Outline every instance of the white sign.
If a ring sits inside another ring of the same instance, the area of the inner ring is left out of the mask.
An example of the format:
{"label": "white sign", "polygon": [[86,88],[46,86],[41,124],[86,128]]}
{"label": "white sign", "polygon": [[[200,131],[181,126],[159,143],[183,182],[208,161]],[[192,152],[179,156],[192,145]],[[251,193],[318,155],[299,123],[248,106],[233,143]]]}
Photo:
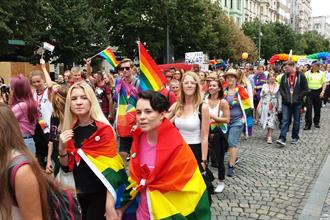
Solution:
{"label": "white sign", "polygon": [[185,53],[185,63],[192,64],[203,64],[204,62],[204,56],[203,52],[187,52],[189,53]]}
{"label": "white sign", "polygon": [[303,66],[307,64],[311,65],[314,60],[315,59],[301,58],[299,60],[298,58],[297,65],[298,66]]}

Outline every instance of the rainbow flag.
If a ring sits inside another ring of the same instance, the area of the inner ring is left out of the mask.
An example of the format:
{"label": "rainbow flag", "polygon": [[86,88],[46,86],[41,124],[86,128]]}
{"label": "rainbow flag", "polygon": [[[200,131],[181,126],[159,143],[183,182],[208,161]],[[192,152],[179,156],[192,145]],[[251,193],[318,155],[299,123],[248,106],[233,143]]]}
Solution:
{"label": "rainbow flag", "polygon": [[139,74],[140,80],[140,87],[142,91],[149,90],[159,91],[166,83],[167,81],[166,77],[163,75],[153,59],[151,57],[141,42],[139,44],[140,71],[140,76]]}
{"label": "rainbow flag", "polygon": [[75,168],[75,163],[78,164],[83,160],[100,180],[111,194],[116,202],[116,208],[120,207],[130,200],[130,194],[126,189],[129,184],[128,179],[123,162],[117,151],[117,146],[115,134],[112,127],[101,122],[95,121],[97,129],[90,137],[83,142],[81,148],[75,148],[73,139],[69,141],[66,149],[69,154],[68,166],[71,171]]}
{"label": "rainbow flag", "polygon": [[136,110],[135,106],[136,106],[138,90],[133,86],[130,84],[125,83],[122,79],[116,87],[116,93],[118,96],[117,100],[118,106],[117,111],[116,126],[118,134],[121,137],[130,137],[131,135],[131,130],[133,125],[135,125],[136,119]]}
{"label": "rainbow flag", "polygon": [[157,130],[159,134],[156,149],[155,168],[150,172],[146,165],[140,166],[139,141],[142,132],[139,128],[133,135],[133,142],[131,152],[132,157],[129,168],[130,174],[129,182],[132,184],[129,187],[132,187],[131,194],[133,197],[144,188],[148,199],[148,208],[150,215],[150,219],[188,219],[211,220],[210,206],[207,189],[195,158],[188,144],[185,142],[177,129],[169,120],[165,119]]}
{"label": "rainbow flag", "polygon": [[115,55],[111,49],[109,48],[111,47],[107,47],[107,48],[100,52],[99,55],[108,61],[114,68],[117,67],[118,63],[118,61],[116,59]]}

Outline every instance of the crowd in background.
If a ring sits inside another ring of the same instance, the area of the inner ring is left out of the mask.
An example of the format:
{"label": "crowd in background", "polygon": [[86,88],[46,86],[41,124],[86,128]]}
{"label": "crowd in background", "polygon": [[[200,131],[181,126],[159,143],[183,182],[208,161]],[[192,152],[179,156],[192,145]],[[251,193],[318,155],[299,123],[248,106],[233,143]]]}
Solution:
{"label": "crowd in background", "polygon": [[[92,71],[90,59],[86,61],[85,73],[77,66],[58,75],[56,81],[52,81],[44,63],[41,59],[41,71],[32,71],[28,77],[21,74],[12,77],[7,85],[1,77],[1,91],[0,102],[5,103],[0,105],[0,146],[7,146],[6,165],[10,164],[10,160],[18,154],[26,154],[29,161],[33,161],[33,155],[48,175],[55,176],[61,171],[72,172],[82,211],[83,219],[103,219],[121,219],[126,206],[119,207],[115,206],[116,198],[111,194],[85,161],[78,156],[77,149],[85,149],[93,153],[96,149],[104,156],[110,156],[98,148],[103,146],[121,157],[118,167],[130,165],[129,176],[135,181],[141,198],[136,214],[137,219],[150,219],[150,207],[147,202],[149,185],[161,191],[176,191],[175,184],[180,185],[180,181],[166,185],[167,177],[172,172],[185,179],[184,171],[192,175],[187,181],[200,181],[202,175],[193,176],[196,166],[201,173],[205,172],[209,164],[219,170],[214,193],[222,193],[225,187],[225,176],[231,177],[235,175],[235,167],[239,162],[238,152],[241,140],[252,135],[253,126],[260,126],[266,130],[265,143],[273,144],[273,130],[280,129],[280,135],[276,141],[281,147],[286,146],[288,127],[292,124],[291,145],[299,142],[300,117],[305,114],[304,130],[311,130],[313,124],[316,129],[320,129],[321,107],[328,103],[330,95],[330,66],[316,62],[298,68],[295,63],[288,61],[281,66],[254,66],[248,63],[237,69],[229,67],[225,70],[201,71],[198,65],[194,65],[191,71],[178,70],[173,67],[163,71],[168,83],[157,93],[139,91],[139,71],[130,59],[123,59],[114,72]],[[32,216],[46,216],[42,203],[30,193],[44,195],[40,171],[35,163],[29,162],[32,168],[27,168],[26,175],[31,175],[27,182],[33,186],[28,194],[16,194],[21,215],[28,219]],[[121,123],[116,120],[119,110],[118,96],[124,87],[127,96],[136,98],[131,104],[135,104],[136,114],[134,124],[129,125],[130,133],[124,134],[114,129]],[[1,128],[6,129],[5,117],[16,117],[20,133],[2,133]],[[8,194],[0,194],[0,210],[9,210],[6,204]],[[8,140],[7,135],[15,139],[22,137],[16,143]],[[0,172],[0,179],[7,173],[1,167]],[[108,139],[103,140],[103,129],[106,130]],[[228,165],[223,164],[228,151]],[[196,188],[196,192],[206,190],[202,188]],[[170,146],[166,152],[165,141]],[[174,166],[166,167],[165,161]],[[177,156],[182,161],[173,161]],[[88,144],[99,147],[88,148]],[[208,194],[213,192],[207,186]],[[24,146],[30,151],[22,150]],[[8,105],[12,112],[8,113]],[[178,167],[184,169],[180,173]],[[17,179],[23,178],[18,174]],[[161,193],[162,198],[167,196]]]}

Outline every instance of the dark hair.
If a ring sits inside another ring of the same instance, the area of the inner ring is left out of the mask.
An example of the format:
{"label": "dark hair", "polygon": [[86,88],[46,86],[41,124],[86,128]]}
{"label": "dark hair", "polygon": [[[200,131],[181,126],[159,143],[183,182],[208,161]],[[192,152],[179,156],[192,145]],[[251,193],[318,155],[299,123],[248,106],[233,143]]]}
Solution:
{"label": "dark hair", "polygon": [[161,93],[150,90],[142,92],[140,92],[138,96],[138,99],[142,99],[149,100],[152,109],[160,113],[165,112],[163,111],[168,111],[170,105],[168,99],[163,95]]}
{"label": "dark hair", "polygon": [[[208,81],[210,82],[209,83],[212,81],[214,81],[218,83],[219,90],[218,93],[218,99],[223,99],[224,98],[224,94],[222,85],[220,81],[221,80],[213,79]],[[209,100],[211,97],[211,95],[209,95],[208,98]]]}
{"label": "dark hair", "polygon": [[292,61],[290,60],[288,60],[284,62],[282,66],[284,67],[285,66],[290,65],[288,66],[293,66],[296,64]]}

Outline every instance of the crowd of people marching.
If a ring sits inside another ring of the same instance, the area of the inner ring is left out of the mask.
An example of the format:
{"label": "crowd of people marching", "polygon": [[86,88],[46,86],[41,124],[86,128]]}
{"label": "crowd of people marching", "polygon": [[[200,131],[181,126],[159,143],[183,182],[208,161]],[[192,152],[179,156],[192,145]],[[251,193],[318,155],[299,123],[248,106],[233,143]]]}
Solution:
{"label": "crowd of people marching", "polygon": [[[87,59],[85,73],[78,66],[59,75],[53,82],[46,68],[45,61],[41,60],[41,70],[31,72],[28,77],[21,74],[12,77],[7,85],[1,79],[0,114],[0,179],[1,186],[8,189],[0,192],[0,216],[4,219],[51,219],[51,207],[47,202],[48,193],[46,179],[50,176],[55,177],[63,173],[71,173],[81,210],[83,219],[124,219],[130,207],[136,205],[133,219],[162,219],[171,216],[194,216],[198,219],[210,219],[210,193],[223,193],[225,176],[231,177],[235,175],[235,167],[239,161],[238,157],[240,141],[252,135],[253,126],[261,126],[265,130],[265,143],[273,144],[273,131],[279,128],[280,134],[276,141],[279,146],[284,147],[287,141],[287,133],[292,123],[291,144],[297,144],[299,140],[299,132],[302,114],[305,114],[304,130],[316,129],[320,129],[321,107],[327,104],[330,94],[330,66],[316,62],[298,68],[293,61],[285,61],[282,66],[254,66],[248,63],[239,69],[228,68],[224,71],[201,71],[198,65],[194,65],[191,71],[178,70],[173,67],[163,72],[167,79],[167,84],[158,92],[139,90],[139,71],[130,59],[122,59],[117,67],[115,73],[108,73],[100,71],[91,72],[91,61]],[[117,120],[119,114],[125,112],[119,100],[119,94],[124,94],[127,100],[126,106],[133,106],[136,114],[130,122]],[[211,180],[207,178],[209,164],[218,169],[218,179],[213,190]],[[17,167],[14,176],[8,171],[10,167]],[[224,164],[226,153],[228,151],[228,164]],[[121,183],[125,186],[119,194]],[[122,128],[129,129],[128,133],[123,132]],[[138,203],[133,202],[137,198]]]}

